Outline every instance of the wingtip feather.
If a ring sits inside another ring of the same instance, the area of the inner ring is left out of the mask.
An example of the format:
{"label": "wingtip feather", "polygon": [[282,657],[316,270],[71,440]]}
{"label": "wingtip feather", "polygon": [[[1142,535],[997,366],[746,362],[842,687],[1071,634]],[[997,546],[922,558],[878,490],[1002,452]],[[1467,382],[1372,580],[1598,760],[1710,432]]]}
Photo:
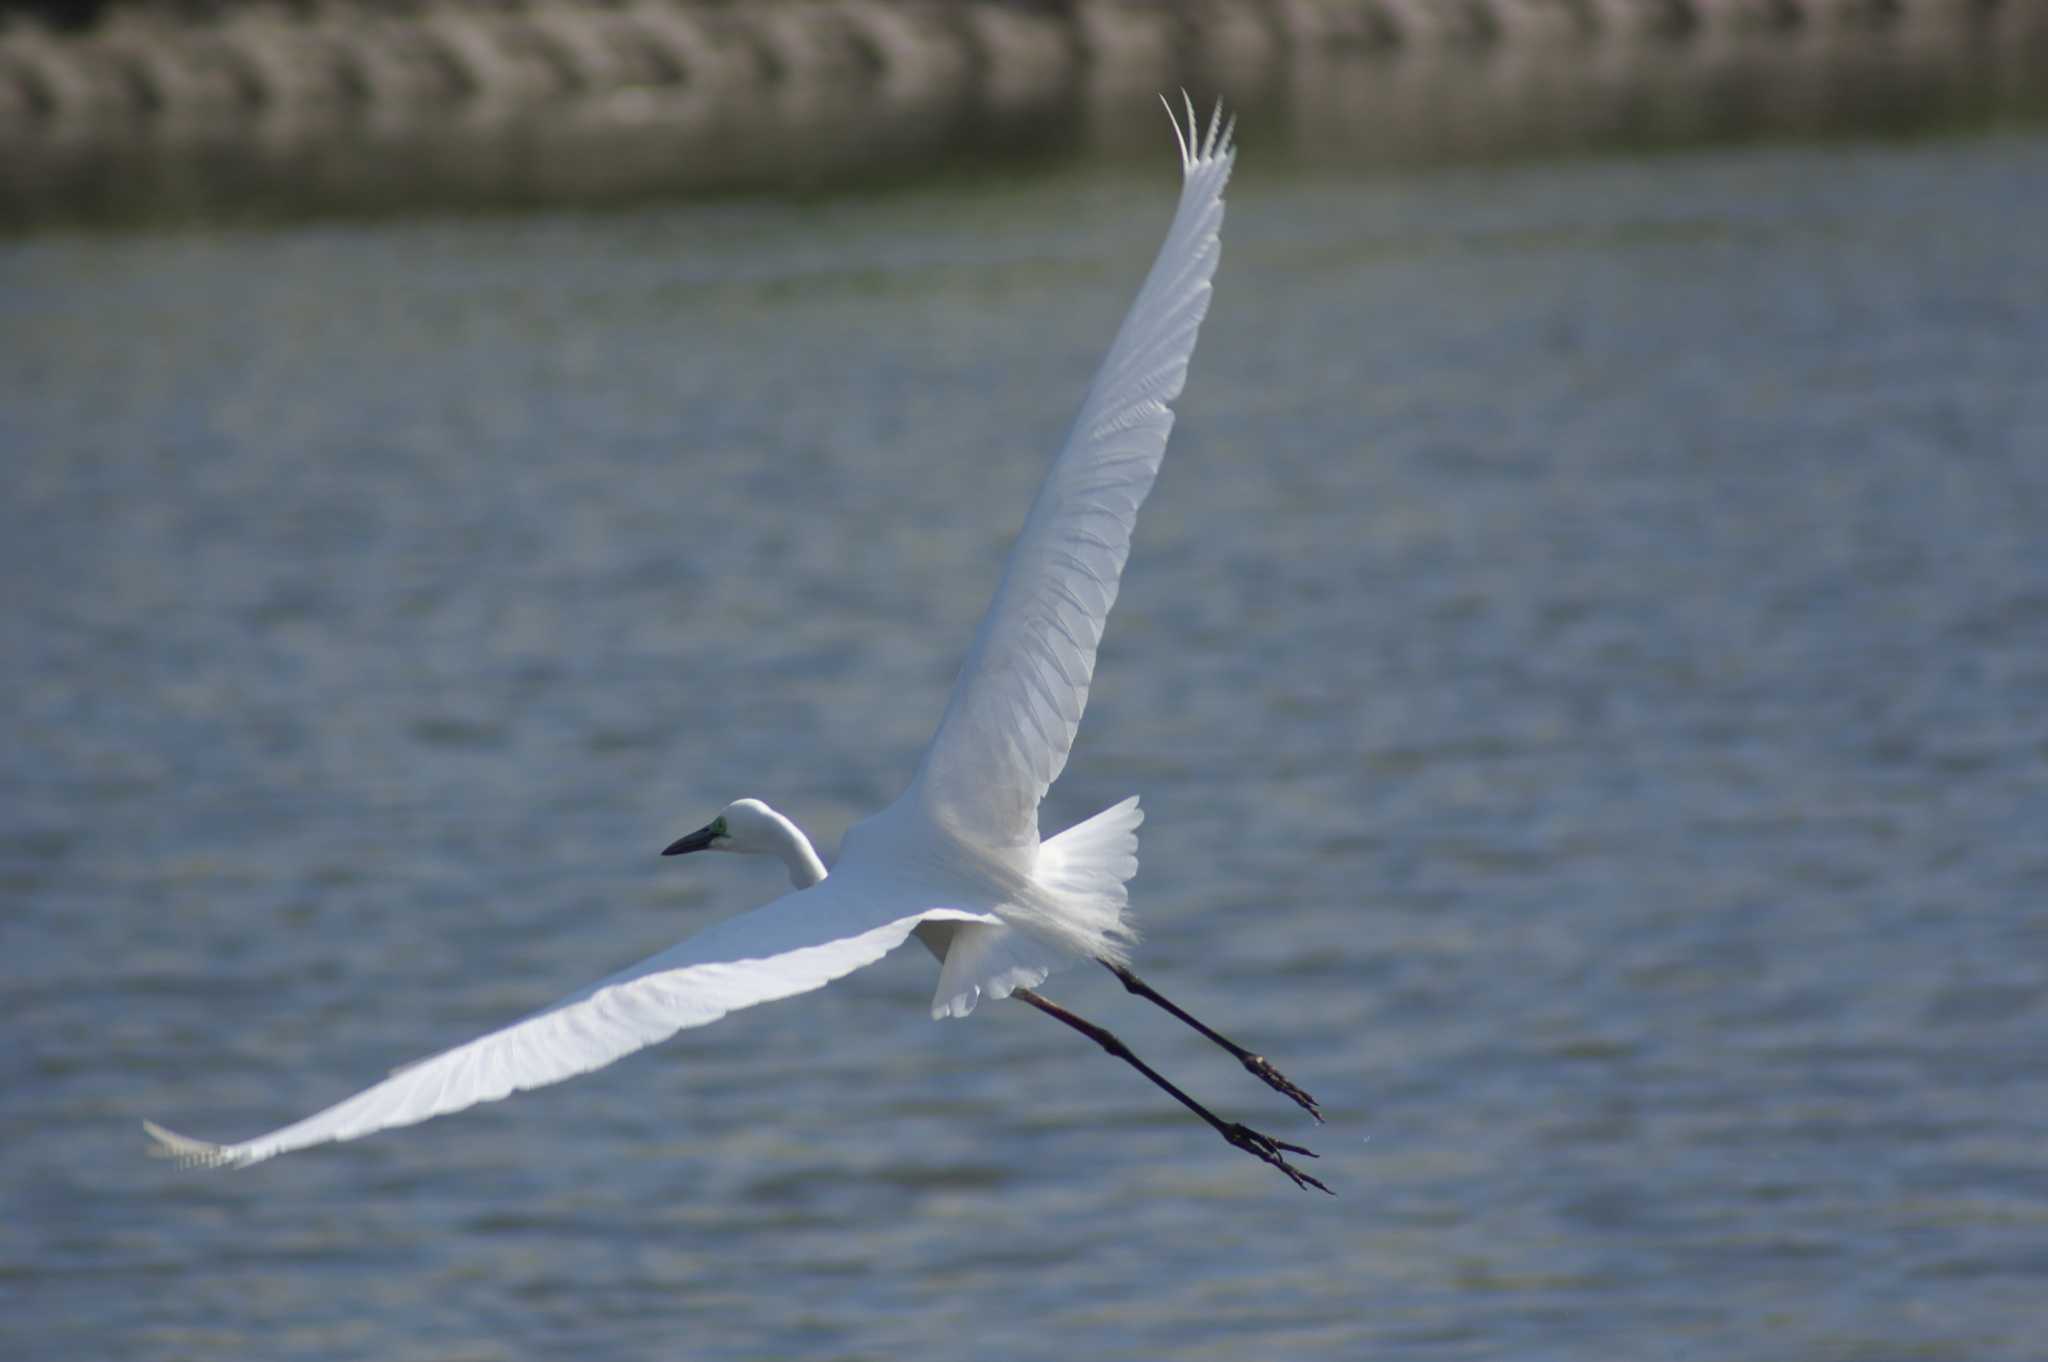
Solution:
{"label": "wingtip feather", "polygon": [[153,1157],[173,1160],[182,1168],[224,1168],[238,1166],[244,1161],[232,1153],[228,1147],[199,1140],[179,1134],[147,1119],[140,1124],[154,1143],[148,1152]]}
{"label": "wingtip feather", "polygon": [[1187,143],[1182,134],[1178,117],[1169,99],[1162,93],[1159,97],[1169,117],[1169,121],[1174,134],[1184,170],[1190,165]]}
{"label": "wingtip feather", "polygon": [[1160,95],[1174,133],[1184,173],[1191,174],[1198,168],[1219,160],[1230,160],[1234,155],[1233,138],[1236,120],[1234,111],[1226,117],[1223,100],[1218,98],[1206,128],[1184,87],[1181,92],[1187,124],[1183,130],[1181,115],[1164,93]]}

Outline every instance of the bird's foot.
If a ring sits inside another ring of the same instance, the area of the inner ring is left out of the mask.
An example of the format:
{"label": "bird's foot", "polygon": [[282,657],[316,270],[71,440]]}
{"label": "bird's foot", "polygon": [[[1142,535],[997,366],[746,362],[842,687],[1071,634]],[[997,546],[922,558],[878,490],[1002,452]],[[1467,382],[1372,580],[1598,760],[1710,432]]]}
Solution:
{"label": "bird's foot", "polygon": [[1296,1167],[1284,1156],[1288,1152],[1311,1158],[1320,1157],[1305,1147],[1274,1139],[1240,1123],[1219,1126],[1219,1131],[1228,1143],[1279,1169],[1303,1190],[1312,1187],[1331,1195],[1335,1195],[1322,1181]]}
{"label": "bird's foot", "polygon": [[1243,1067],[1251,1074],[1307,1111],[1319,1125],[1325,1120],[1314,1098],[1283,1075],[1262,1056],[1254,1054],[1245,1054],[1240,1057]]}

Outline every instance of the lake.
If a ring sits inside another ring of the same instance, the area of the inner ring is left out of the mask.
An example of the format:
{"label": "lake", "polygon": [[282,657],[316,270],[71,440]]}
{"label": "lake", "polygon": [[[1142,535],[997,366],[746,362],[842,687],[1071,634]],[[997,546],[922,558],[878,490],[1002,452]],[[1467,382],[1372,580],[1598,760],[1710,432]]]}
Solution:
{"label": "lake", "polygon": [[1156,165],[1047,164],[906,188],[515,217],[35,235],[0,242],[5,704],[0,711],[0,976],[14,1040],[0,1060],[0,1351],[13,1358],[1438,1359],[2039,1357],[2048,1228],[2048,133],[1763,145],[1443,168],[1350,168],[1245,146],[1213,308],[1048,831],[1141,793],[1140,973],[1322,1098],[1322,1129],[1094,968],[1046,985],[1222,1113],[1315,1148],[1337,1200],[1299,1193],[1077,1037],[1010,1003],[934,1025],[931,963],[913,948],[828,990],[738,1015],[568,1085],[234,1174],[187,1173],[146,1157],[139,1119],[233,1140],[294,1120],[418,1056],[502,1023],[784,888],[771,863],[655,854],[740,794],[768,798],[828,844],[907,781],[1034,487],[1172,211],[1165,129]]}

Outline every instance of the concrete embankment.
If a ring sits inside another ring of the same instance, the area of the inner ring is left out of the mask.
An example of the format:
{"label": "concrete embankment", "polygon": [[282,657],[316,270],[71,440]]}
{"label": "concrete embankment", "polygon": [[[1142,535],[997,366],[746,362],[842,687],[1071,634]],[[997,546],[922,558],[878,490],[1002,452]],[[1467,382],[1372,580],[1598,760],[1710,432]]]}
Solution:
{"label": "concrete embankment", "polygon": [[701,186],[802,182],[895,169],[992,142],[1075,135],[1115,140],[1144,113],[1139,95],[1181,85],[1266,111],[1288,131],[1370,129],[1379,154],[1438,154],[1446,142],[1568,137],[1636,116],[1652,127],[1871,103],[1856,118],[1905,102],[2019,100],[2048,82],[2048,0],[1154,0],[751,0],[359,2],[225,5],[201,15],[156,4],[111,5],[70,29],[15,10],[0,30],[0,220],[184,201],[196,212],[270,195],[320,208],[404,197],[578,199]]}

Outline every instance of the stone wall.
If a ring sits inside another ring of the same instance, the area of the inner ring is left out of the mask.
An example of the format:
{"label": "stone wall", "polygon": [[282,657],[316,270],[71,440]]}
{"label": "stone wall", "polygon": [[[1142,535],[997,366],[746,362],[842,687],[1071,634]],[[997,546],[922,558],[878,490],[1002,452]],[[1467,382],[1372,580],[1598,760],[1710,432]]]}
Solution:
{"label": "stone wall", "polygon": [[1187,0],[1072,0],[1068,3],[916,0],[624,0],[620,3],[490,3],[444,0],[410,4],[225,5],[195,20],[187,10],[114,6],[83,31],[64,31],[16,12],[0,31],[0,125],[17,133],[36,126],[226,121],[267,113],[326,118],[512,114],[571,99],[613,100],[657,114],[667,98],[739,99],[764,89],[870,87],[892,99],[1039,98],[1095,76],[1166,87],[1191,74],[1245,79],[1345,50],[1408,52],[1529,46],[1636,49],[1829,32],[1985,27],[2044,0]]}
{"label": "stone wall", "polygon": [[901,178],[1008,147],[1156,150],[1163,124],[1147,115],[1155,93],[1185,86],[1202,102],[1220,92],[1245,113],[1246,140],[1283,138],[1357,160],[1460,158],[1546,148],[1946,123],[2048,109],[2048,0],[981,0],[269,0],[117,0],[82,27],[64,28],[33,8],[0,8],[0,227],[78,220],[282,215],[602,202],[681,192]]}

